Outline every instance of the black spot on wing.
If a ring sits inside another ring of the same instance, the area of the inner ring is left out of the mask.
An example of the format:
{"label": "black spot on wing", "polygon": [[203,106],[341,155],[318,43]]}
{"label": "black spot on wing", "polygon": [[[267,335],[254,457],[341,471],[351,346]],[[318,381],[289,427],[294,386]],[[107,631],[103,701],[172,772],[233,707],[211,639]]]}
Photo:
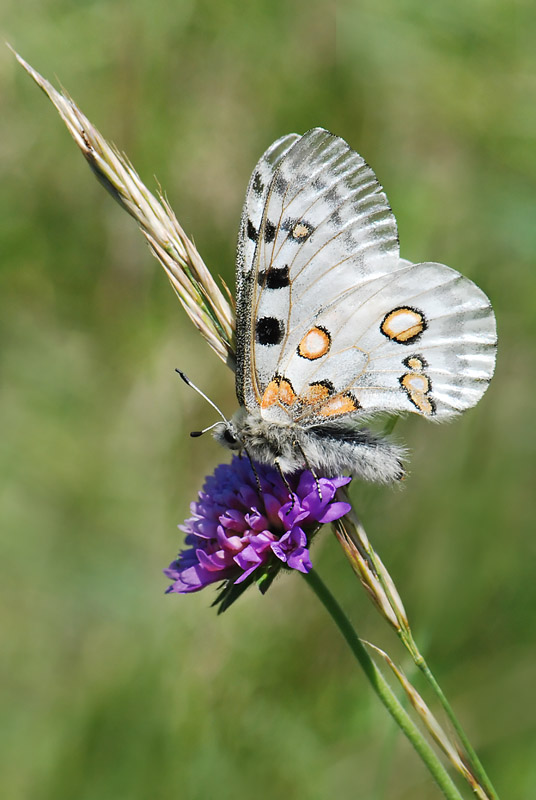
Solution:
{"label": "black spot on wing", "polygon": [[276,228],[274,224],[267,219],[264,226],[264,240],[267,244],[273,242],[275,235]]}
{"label": "black spot on wing", "polygon": [[253,179],[252,187],[253,191],[257,197],[262,196],[265,187],[260,175],[260,173],[256,172]]}
{"label": "black spot on wing", "polygon": [[342,236],[342,240],[346,249],[351,252],[355,251],[359,247],[359,243],[350,231],[345,231]]}
{"label": "black spot on wing", "polygon": [[285,266],[279,268],[273,267],[270,269],[259,272],[258,279],[258,283],[262,288],[271,289],[279,289],[288,287],[290,284],[289,271],[289,267],[285,265]]}
{"label": "black spot on wing", "polygon": [[341,199],[338,191],[336,187],[333,187],[327,191],[324,196],[325,200],[330,207],[338,208],[341,203]]}
{"label": "black spot on wing", "polygon": [[278,173],[274,179],[273,184],[273,190],[279,194],[284,195],[287,190],[288,186],[288,182],[281,173]]}
{"label": "black spot on wing", "polygon": [[338,228],[342,226],[342,219],[340,213],[336,210],[331,214],[330,218],[329,218],[334,227]]}
{"label": "black spot on wing", "polygon": [[284,327],[283,322],[274,317],[262,317],[256,321],[256,340],[258,344],[271,346],[279,344],[282,341],[284,333]]}
{"label": "black spot on wing", "polygon": [[247,237],[251,240],[256,242],[258,234],[257,230],[253,224],[250,219],[248,219],[247,226]]}

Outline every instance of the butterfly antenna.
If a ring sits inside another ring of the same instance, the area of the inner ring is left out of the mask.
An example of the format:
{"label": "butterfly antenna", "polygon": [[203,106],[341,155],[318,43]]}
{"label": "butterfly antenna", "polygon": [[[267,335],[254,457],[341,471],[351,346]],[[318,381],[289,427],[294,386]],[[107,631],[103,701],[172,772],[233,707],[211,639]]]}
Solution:
{"label": "butterfly antenna", "polygon": [[190,432],[190,436],[193,438],[199,437],[206,433],[207,432],[215,428],[216,426],[224,424],[222,421],[218,421],[203,429],[198,431],[194,431]]}
{"label": "butterfly antenna", "polygon": [[[198,387],[187,377],[185,373],[178,369],[175,370],[187,385],[192,388],[212,406],[221,417],[224,424],[229,428],[230,423],[223,413],[213,401]],[[218,422],[202,431],[192,432],[191,436],[199,436],[217,425],[222,423]]]}

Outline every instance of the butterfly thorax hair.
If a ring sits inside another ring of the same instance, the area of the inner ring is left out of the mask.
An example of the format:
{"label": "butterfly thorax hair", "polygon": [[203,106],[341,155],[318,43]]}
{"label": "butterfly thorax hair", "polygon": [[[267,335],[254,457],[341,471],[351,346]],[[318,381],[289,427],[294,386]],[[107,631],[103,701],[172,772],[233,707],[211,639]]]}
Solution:
{"label": "butterfly thorax hair", "polygon": [[278,464],[283,473],[290,474],[302,469],[312,469],[319,476],[332,477],[336,475],[350,474],[374,482],[387,483],[402,479],[404,472],[402,461],[405,452],[402,448],[346,420],[318,426],[302,427],[295,424],[287,425],[268,421],[262,417],[261,412],[251,412],[242,406],[235,414],[229,424],[216,429],[214,436],[222,444],[232,450],[244,450],[255,461],[270,465]]}

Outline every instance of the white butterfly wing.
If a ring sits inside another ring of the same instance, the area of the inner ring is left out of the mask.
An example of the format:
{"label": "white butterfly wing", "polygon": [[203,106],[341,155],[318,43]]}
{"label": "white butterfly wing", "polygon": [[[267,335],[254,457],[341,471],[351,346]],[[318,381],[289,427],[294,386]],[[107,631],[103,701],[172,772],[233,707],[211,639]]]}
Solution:
{"label": "white butterfly wing", "polygon": [[[317,399],[294,409],[301,418],[315,416],[324,419],[355,411],[411,411],[439,419],[448,417],[475,405],[486,389],[494,370],[496,336],[494,316],[487,298],[477,285],[441,263],[408,264],[394,273],[347,290],[343,303],[335,299],[332,306],[306,319],[296,338],[285,350],[277,367],[278,373],[288,380],[297,398]],[[301,356],[302,342],[314,341],[309,332],[315,329],[327,332],[330,342],[329,350],[324,356],[308,359]],[[329,392],[311,391],[310,386],[324,383]],[[307,292],[302,300],[308,305]]]}
{"label": "white butterfly wing", "polygon": [[301,138],[298,134],[289,134],[275,141],[262,156],[256,166],[249,181],[241,219],[238,239],[236,275],[237,281],[237,320],[236,324],[237,350],[236,391],[240,404],[251,405],[251,356],[252,350],[250,338],[251,318],[253,299],[252,293],[255,280],[254,262],[258,235],[269,190],[276,167],[295,142]]}
{"label": "white butterfly wing", "polygon": [[[237,323],[238,353],[237,394],[249,409],[257,408],[264,389],[272,374],[280,352],[270,336],[270,325],[288,315],[291,305],[290,272],[297,291],[311,282],[309,270],[303,275],[303,268],[311,258],[328,265],[323,276],[315,273],[317,284],[324,278],[316,294],[332,290],[334,275],[329,268],[342,259],[353,261],[352,274],[359,263],[370,262],[375,257],[380,275],[389,270],[394,258],[385,266],[378,266],[389,255],[398,256],[398,240],[395,220],[386,198],[371,169],[345,142],[322,129],[314,129],[301,137],[294,134],[276,141],[261,158],[254,171],[247,192],[239,235],[237,273]],[[308,236],[299,236],[303,229],[291,224],[303,220],[307,227],[315,222],[317,229],[312,242],[307,242]],[[345,287],[349,282],[344,270],[339,270]],[[301,312],[293,305],[294,315]]]}
{"label": "white butterfly wing", "polygon": [[[251,266],[244,264],[240,269],[248,274],[247,306],[239,307],[239,318],[249,365],[242,373],[243,399],[249,411],[260,406],[264,418],[308,426],[359,412],[409,411],[442,418],[474,405],[484,392],[495,367],[495,321],[488,299],[472,282],[442,264],[412,264],[399,258],[396,224],[385,195],[369,166],[342,140],[316,128],[297,140],[272,165],[271,183],[261,199],[264,205],[256,231],[256,241],[250,249]],[[259,204],[252,201],[245,205],[244,217],[259,219]]]}

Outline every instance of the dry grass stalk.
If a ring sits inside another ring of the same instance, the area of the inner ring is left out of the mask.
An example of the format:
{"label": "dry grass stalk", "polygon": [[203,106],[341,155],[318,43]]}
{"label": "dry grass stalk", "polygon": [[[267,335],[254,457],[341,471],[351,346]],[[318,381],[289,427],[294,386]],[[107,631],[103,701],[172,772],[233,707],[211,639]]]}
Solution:
{"label": "dry grass stalk", "polygon": [[[391,577],[380,558],[371,545],[365,531],[353,509],[341,519],[332,524],[337,538],[344,550],[354,571],[381,614],[395,630],[416,664],[422,672],[437,696],[461,741],[463,749],[446,739],[444,732],[441,742],[437,737],[441,729],[421,697],[383,651],[375,648],[383,656],[395,673],[404,687],[412,703],[421,715],[431,734],[445,751],[453,764],[464,776],[479,800],[496,800],[496,796],[467,737],[416,644],[411,630],[405,609]],[[340,499],[349,500],[344,490],[339,490]]]}
{"label": "dry grass stalk", "polygon": [[478,800],[490,800],[489,796],[469,768],[455,744],[451,741],[438,721],[422,697],[413,686],[401,669],[397,667],[390,657],[381,649],[367,641],[366,644],[382,657],[395,675],[402,686],[410,702],[432,737],[458,772],[463,776],[470,786]]}
{"label": "dry grass stalk", "polygon": [[[336,537],[346,553],[352,567],[369,595],[382,614],[398,633],[402,634],[410,630],[406,612],[401,599],[391,577],[378,555],[374,552],[363,527],[352,508],[346,516],[332,524]],[[341,498],[348,502],[348,497],[341,491]]]}
{"label": "dry grass stalk", "polygon": [[147,189],[126,157],[107,142],[66,93],[60,93],[15,52],[19,62],[54,104],[70,133],[98,179],[123,208],[136,220],[148,242],[151,250],[164,268],[173,288],[191,320],[221,359],[234,369],[234,310],[221,291],[191,240],[187,237],[162,193],[157,198]]}

